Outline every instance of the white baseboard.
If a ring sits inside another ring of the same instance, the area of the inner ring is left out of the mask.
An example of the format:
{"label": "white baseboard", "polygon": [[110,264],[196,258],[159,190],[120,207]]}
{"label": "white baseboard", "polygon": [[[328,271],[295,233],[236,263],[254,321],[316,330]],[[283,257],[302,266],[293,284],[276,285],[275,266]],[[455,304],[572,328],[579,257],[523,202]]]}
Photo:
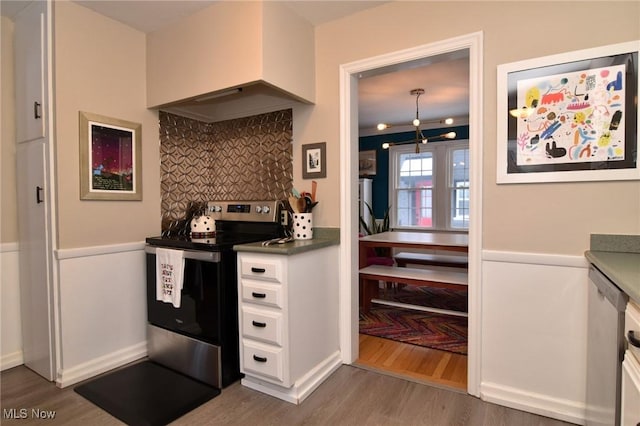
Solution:
{"label": "white baseboard", "polygon": [[20,350],[9,354],[4,354],[0,359],[0,372],[23,364],[24,362],[23,356],[23,352]]}
{"label": "white baseboard", "polygon": [[69,386],[98,375],[131,362],[138,360],[147,356],[147,342],[145,341],[121,350],[87,362],[66,370],[62,369],[58,374],[56,381],[56,385],[61,388]]}
{"label": "white baseboard", "polygon": [[342,365],[340,352],[336,351],[319,364],[289,388],[286,388],[269,383],[252,376],[247,376],[240,381],[244,386],[294,404],[300,404],[321,384],[336,370]]}
{"label": "white baseboard", "polygon": [[585,425],[585,406],[571,401],[552,398],[546,395],[538,394],[493,383],[482,382],[481,385],[481,399],[485,401],[520,410],[576,424]]}

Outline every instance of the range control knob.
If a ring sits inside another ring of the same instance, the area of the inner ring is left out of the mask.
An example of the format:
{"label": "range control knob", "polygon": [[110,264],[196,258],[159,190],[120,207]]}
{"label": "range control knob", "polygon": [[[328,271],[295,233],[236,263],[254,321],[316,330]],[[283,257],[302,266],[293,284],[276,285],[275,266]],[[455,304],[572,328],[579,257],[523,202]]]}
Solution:
{"label": "range control knob", "polygon": [[270,210],[269,206],[264,206],[262,207],[262,211],[264,214],[268,214],[270,211]]}
{"label": "range control knob", "polygon": [[210,207],[210,211],[215,212],[220,212],[222,211],[222,207],[218,205],[215,205]]}
{"label": "range control knob", "polygon": [[258,214],[262,212],[262,207],[260,206],[256,206],[255,210]]}

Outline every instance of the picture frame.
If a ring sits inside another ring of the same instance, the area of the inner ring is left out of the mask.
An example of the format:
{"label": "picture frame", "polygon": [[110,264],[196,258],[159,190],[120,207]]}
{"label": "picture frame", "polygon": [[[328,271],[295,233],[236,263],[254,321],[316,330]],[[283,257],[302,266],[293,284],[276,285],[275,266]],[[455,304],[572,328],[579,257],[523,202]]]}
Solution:
{"label": "picture frame", "polygon": [[326,178],[326,142],[317,143],[302,145],[302,171],[303,179],[309,179]]}
{"label": "picture frame", "polygon": [[81,111],[79,115],[80,182],[80,200],[142,200],[141,124]]}
{"label": "picture frame", "polygon": [[377,150],[367,150],[365,151],[359,151],[359,176],[362,177],[375,176],[377,168]]}
{"label": "picture frame", "polygon": [[639,180],[640,176],[637,153],[639,147],[638,130],[639,114],[637,100],[640,83],[638,68],[640,40],[498,65],[497,72],[497,184],[619,180]]}

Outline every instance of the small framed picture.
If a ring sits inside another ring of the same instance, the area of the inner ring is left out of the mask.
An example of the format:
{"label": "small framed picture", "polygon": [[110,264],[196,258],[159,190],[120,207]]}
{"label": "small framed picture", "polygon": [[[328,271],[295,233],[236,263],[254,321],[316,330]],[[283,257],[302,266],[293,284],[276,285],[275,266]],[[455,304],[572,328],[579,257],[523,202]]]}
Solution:
{"label": "small framed picture", "polygon": [[80,200],[142,200],[141,124],[80,111],[79,116],[80,162]]}
{"label": "small framed picture", "polygon": [[359,176],[376,176],[376,150],[368,150],[366,151],[359,151]]}
{"label": "small framed picture", "polygon": [[302,145],[303,179],[307,179],[326,178],[326,142],[319,143]]}

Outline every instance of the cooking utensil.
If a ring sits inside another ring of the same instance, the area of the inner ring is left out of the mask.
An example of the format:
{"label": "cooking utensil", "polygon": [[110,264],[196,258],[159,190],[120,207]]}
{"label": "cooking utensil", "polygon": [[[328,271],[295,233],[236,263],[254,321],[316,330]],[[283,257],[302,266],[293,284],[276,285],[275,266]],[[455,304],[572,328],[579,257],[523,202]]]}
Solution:
{"label": "cooking utensil", "polygon": [[317,187],[317,183],[316,181],[312,181],[312,186],[311,197],[313,202],[316,202],[316,195]]}
{"label": "cooking utensil", "polygon": [[304,199],[305,204],[305,208],[304,212],[306,213],[310,213],[312,208],[312,204],[313,202],[311,196],[305,196]]}
{"label": "cooking utensil", "polygon": [[297,212],[300,213],[305,213],[306,211],[306,203],[305,198],[301,198],[303,197],[297,199]]}
{"label": "cooking utensil", "polygon": [[290,196],[289,199],[289,203],[292,210],[296,213],[301,213],[298,209],[298,200],[300,199],[294,196]]}

